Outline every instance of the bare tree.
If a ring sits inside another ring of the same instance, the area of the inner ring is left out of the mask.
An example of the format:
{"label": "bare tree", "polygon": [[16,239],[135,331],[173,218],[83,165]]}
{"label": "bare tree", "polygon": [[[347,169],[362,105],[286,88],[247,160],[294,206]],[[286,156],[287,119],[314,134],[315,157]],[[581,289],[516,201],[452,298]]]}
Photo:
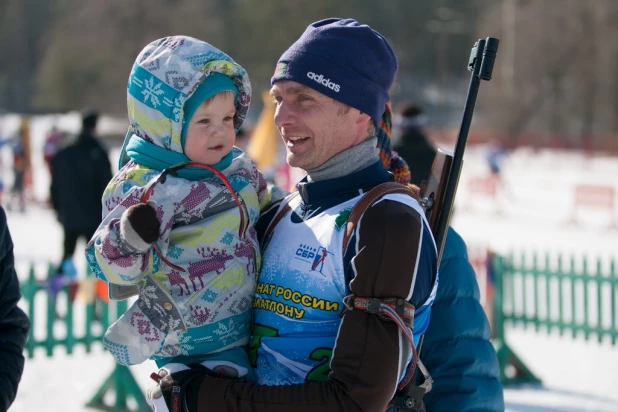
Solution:
{"label": "bare tree", "polygon": [[599,138],[616,128],[618,74],[614,68],[618,53],[616,44],[618,3],[610,0],[587,1],[573,0],[504,0],[493,5],[484,16],[479,27],[479,33],[493,33],[502,40],[501,57],[507,55],[506,59],[497,59],[498,67],[507,63],[511,67],[495,70],[495,85],[487,90],[480,107],[490,121],[493,130],[502,131],[513,142],[519,134],[531,132],[548,136],[559,135],[566,146],[579,147],[583,144],[591,144],[592,135]]}

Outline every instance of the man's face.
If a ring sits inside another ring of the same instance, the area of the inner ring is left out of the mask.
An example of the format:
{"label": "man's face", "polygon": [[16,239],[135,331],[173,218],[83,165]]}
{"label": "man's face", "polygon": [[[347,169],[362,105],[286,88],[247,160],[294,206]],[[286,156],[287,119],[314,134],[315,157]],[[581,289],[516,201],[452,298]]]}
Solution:
{"label": "man's face", "polygon": [[231,150],[235,141],[235,131],[233,121],[235,112],[234,95],[231,91],[218,94],[212,99],[203,103],[198,107],[190,121],[186,133],[184,151],[187,157],[193,161],[209,165],[217,164],[223,156],[227,155]]}
{"label": "man's face", "polygon": [[275,123],[281,135],[287,150],[287,162],[291,166],[309,170],[320,166],[335,155],[350,147],[360,143],[367,138],[367,127],[370,117],[353,108],[346,113],[343,113],[342,106],[331,98],[297,82],[287,80],[278,82],[270,89],[276,105]]}

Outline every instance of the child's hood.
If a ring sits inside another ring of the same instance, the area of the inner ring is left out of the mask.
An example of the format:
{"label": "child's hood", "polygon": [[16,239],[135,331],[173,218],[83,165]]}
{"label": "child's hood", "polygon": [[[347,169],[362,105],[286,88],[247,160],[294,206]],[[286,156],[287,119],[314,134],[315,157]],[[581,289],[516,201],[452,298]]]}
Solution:
{"label": "child's hood", "polygon": [[[248,76],[245,70],[226,54],[206,42],[186,36],[173,36],[154,41],[144,48],[135,61],[128,81],[127,98],[129,129],[125,142],[134,134],[161,147],[182,154],[181,135],[185,102],[206,77],[216,72],[229,76],[234,82],[239,92],[236,104],[236,114],[234,120],[235,129],[239,129],[246,116],[250,104],[251,88]],[[124,149],[120,161],[121,165],[129,161]]]}

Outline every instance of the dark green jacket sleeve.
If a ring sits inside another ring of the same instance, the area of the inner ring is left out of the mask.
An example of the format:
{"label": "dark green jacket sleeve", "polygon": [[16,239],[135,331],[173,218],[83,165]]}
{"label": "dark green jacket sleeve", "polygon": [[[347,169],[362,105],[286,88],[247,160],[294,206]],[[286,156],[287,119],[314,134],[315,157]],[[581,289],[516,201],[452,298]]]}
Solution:
{"label": "dark green jacket sleeve", "polygon": [[15,398],[19,381],[20,381],[24,365],[23,349],[25,344],[29,328],[29,320],[22,310],[16,306],[20,298],[19,283],[14,268],[13,245],[7,225],[6,214],[0,206],[0,411],[6,411]]}

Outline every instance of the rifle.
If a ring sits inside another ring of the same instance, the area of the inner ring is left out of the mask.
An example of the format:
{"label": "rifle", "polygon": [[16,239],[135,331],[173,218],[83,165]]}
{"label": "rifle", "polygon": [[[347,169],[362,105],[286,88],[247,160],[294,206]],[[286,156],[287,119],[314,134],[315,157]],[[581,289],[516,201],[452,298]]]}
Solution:
{"label": "rifle", "polygon": [[[468,64],[468,69],[472,73],[461,124],[453,154],[439,149],[435,157],[428,179],[421,184],[420,192],[421,202],[435,240],[438,253],[438,266],[441,259],[449,225],[463,162],[463,157],[481,80],[491,81],[492,73],[499,42],[496,38],[489,37],[485,39],[479,39],[472,48]],[[424,336],[421,336],[417,350],[419,358],[419,368],[424,376],[425,382],[417,386],[415,378],[402,390],[397,392],[391,403],[393,412],[416,411],[424,411],[423,395],[431,389],[432,379],[420,360],[420,355]]]}

